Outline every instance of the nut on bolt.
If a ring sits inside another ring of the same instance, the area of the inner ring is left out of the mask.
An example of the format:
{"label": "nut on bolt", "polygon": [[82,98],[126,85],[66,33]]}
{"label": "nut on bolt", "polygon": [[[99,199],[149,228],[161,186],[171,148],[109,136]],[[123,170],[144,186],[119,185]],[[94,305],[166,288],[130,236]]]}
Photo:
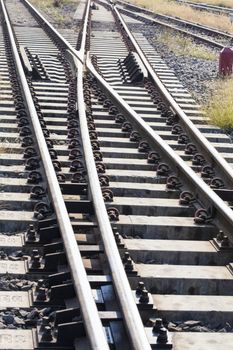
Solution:
{"label": "nut on bolt", "polygon": [[48,316],[43,316],[42,321],[41,327],[40,330],[43,331],[44,331],[45,327],[50,325],[49,318]]}
{"label": "nut on bolt", "polygon": [[124,257],[122,259],[123,263],[126,263],[128,258],[130,258],[130,256],[129,252],[125,252],[124,255]]}
{"label": "nut on bolt", "polygon": [[45,326],[44,329],[44,331],[42,335],[41,341],[51,342],[53,340],[52,331],[51,327],[49,326]]}
{"label": "nut on bolt", "polygon": [[41,287],[38,289],[37,300],[40,301],[45,301],[47,298],[47,292],[46,288]]}
{"label": "nut on bolt", "polygon": [[141,293],[141,295],[139,301],[141,303],[149,303],[149,298],[148,291],[145,289],[143,289]]}
{"label": "nut on bolt", "polygon": [[36,249],[35,248],[32,252],[33,255],[31,259],[31,264],[32,268],[36,268],[36,269],[41,267],[41,256],[39,254],[38,250]]}
{"label": "nut on bolt", "polygon": [[221,242],[221,246],[224,247],[228,247],[229,245],[229,240],[227,236],[224,236],[223,240]]}
{"label": "nut on bolt", "polygon": [[163,328],[163,323],[161,318],[157,318],[155,321],[154,326],[153,324],[152,332],[155,333],[159,333],[160,329]]}
{"label": "nut on bolt", "polygon": [[222,230],[220,230],[216,238],[217,242],[220,243],[221,247],[229,247],[230,244],[229,239],[224,233]]}
{"label": "nut on bolt", "polygon": [[139,283],[138,281],[138,285],[136,291],[136,295],[139,296],[143,293],[142,292],[145,288],[144,282],[140,281]]}
{"label": "nut on bolt", "polygon": [[163,327],[159,329],[159,334],[157,338],[157,343],[162,344],[166,344],[168,342],[167,329]]}
{"label": "nut on bolt", "polygon": [[117,244],[120,244],[121,242],[121,238],[119,232],[115,232],[117,233],[114,233],[115,240]]}
{"label": "nut on bolt", "polygon": [[219,232],[216,238],[218,242],[221,242],[223,240],[224,236],[224,234],[222,230],[219,230]]}
{"label": "nut on bolt", "polygon": [[36,233],[33,225],[31,224],[30,224],[26,234],[27,235],[27,239],[30,241],[35,241],[36,239]]}
{"label": "nut on bolt", "polygon": [[128,257],[125,264],[125,271],[133,271],[133,263],[131,258],[129,257]]}
{"label": "nut on bolt", "polygon": [[44,285],[44,280],[43,279],[39,279],[37,282],[36,290],[38,291],[40,287],[43,287]]}

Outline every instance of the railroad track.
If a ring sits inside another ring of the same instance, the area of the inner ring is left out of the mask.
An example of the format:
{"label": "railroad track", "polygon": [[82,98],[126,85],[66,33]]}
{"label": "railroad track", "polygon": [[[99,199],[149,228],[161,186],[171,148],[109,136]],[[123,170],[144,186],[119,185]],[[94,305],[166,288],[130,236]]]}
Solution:
{"label": "railroad track", "polygon": [[[73,32],[66,32],[66,41],[27,1],[1,0],[1,108],[1,196],[2,208],[0,215],[2,251],[0,303],[2,302],[2,326],[0,330],[0,349],[136,349],[218,349],[224,343],[224,350],[232,349],[232,224],[232,147],[227,137],[216,128],[207,125],[196,104],[143,36],[129,31],[128,22],[136,21],[121,15],[121,10],[106,2],[86,3],[80,35],[76,39]],[[24,25],[18,23],[19,11],[24,19]]]}
{"label": "railroad track", "polygon": [[219,14],[225,14],[229,15],[232,14],[233,10],[232,8],[230,8],[222,6],[218,6],[209,4],[201,3],[197,3],[189,1],[181,0],[177,0],[177,2],[187,5],[188,5],[194,8],[199,10],[213,12]]}
{"label": "railroad track", "polygon": [[224,32],[204,25],[179,18],[158,13],[152,11],[132,4],[122,0],[116,1],[122,9],[126,15],[133,17],[136,19],[142,20],[146,23],[164,27],[169,30],[170,29],[176,31],[181,34],[193,38],[195,41],[210,45],[212,47],[217,49],[221,49],[226,46],[231,45],[233,37],[231,33]]}

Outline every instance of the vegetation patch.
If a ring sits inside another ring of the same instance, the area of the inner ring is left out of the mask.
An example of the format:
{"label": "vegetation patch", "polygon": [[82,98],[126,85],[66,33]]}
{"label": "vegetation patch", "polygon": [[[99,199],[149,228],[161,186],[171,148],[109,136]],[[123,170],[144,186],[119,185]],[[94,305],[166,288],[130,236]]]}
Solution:
{"label": "vegetation patch", "polygon": [[220,6],[225,7],[233,8],[233,4],[232,0],[192,0],[192,2],[198,3],[202,3],[203,5],[203,3],[212,5],[216,6]]}
{"label": "vegetation patch", "polygon": [[0,155],[3,154],[10,154],[16,153],[20,152],[16,149],[13,149],[10,143],[11,142],[4,142],[6,143],[1,143],[0,146]]}
{"label": "vegetation patch", "polygon": [[224,31],[233,33],[233,24],[232,24],[229,16],[225,15],[216,14],[209,12],[196,10],[187,5],[180,4],[169,0],[129,0],[130,2],[143,7],[150,9],[155,12],[171,16],[176,17],[195,22],[218,29]]}
{"label": "vegetation patch", "polygon": [[40,10],[50,17],[55,21],[57,25],[62,26],[66,26],[70,24],[72,24],[72,16],[77,7],[79,1],[75,0],[31,0],[31,3],[37,7]]}
{"label": "vegetation patch", "polygon": [[189,56],[195,58],[209,60],[215,60],[217,59],[217,55],[210,49],[201,45],[196,44],[191,38],[181,34],[175,34],[175,36],[173,31],[168,29],[162,32],[157,36],[156,40],[165,45],[174,53],[177,55]]}
{"label": "vegetation patch", "polygon": [[233,77],[228,77],[223,79],[223,78],[219,79],[212,84],[210,97],[208,101],[206,106],[203,107],[206,113],[206,117],[210,120],[210,123],[217,126],[221,128],[227,129],[228,131],[232,131],[233,127]]}
{"label": "vegetation patch", "polygon": [[34,5],[46,8],[47,7],[62,7],[66,5],[75,4],[77,5],[78,1],[72,0],[31,0],[31,1]]}

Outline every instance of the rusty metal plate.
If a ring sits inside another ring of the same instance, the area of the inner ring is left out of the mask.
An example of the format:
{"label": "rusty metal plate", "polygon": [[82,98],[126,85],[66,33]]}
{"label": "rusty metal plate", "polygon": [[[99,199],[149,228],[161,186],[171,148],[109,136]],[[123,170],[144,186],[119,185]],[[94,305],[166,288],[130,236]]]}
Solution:
{"label": "rusty metal plate", "polygon": [[13,274],[22,275],[26,274],[27,270],[25,261],[15,261],[3,260],[1,261],[0,262],[0,274],[7,274],[5,273]]}
{"label": "rusty metal plate", "polygon": [[13,330],[3,329],[1,330],[0,331],[0,350],[33,350],[35,346],[34,336],[33,331],[29,330]]}
{"label": "rusty metal plate", "polygon": [[29,308],[31,305],[31,297],[29,293],[30,292],[23,292],[19,291],[15,292],[11,291],[0,291],[0,308],[16,307],[19,308]]}
{"label": "rusty metal plate", "polygon": [[0,235],[0,246],[3,247],[22,247],[23,243],[23,236],[21,235],[8,236],[6,235]]}

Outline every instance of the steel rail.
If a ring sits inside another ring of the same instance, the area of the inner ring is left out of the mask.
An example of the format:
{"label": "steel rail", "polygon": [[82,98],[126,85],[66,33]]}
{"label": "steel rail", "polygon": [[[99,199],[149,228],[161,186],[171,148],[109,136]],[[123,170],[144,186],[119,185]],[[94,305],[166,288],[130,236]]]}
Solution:
{"label": "steel rail", "polygon": [[80,128],[80,132],[82,139],[83,149],[88,177],[88,181],[90,188],[90,192],[95,210],[95,214],[107,259],[111,273],[115,291],[120,304],[123,317],[128,334],[132,345],[132,349],[137,350],[151,350],[151,347],[147,338],[142,321],[125,272],[112,229],[108,216],[101,189],[93,155],[88,129],[83,92],[83,65],[76,60],[78,92],[78,105]]}
{"label": "steel rail", "polygon": [[[122,262],[112,229],[107,212],[100,185],[89,135],[85,106],[83,91],[83,77],[84,65],[69,53],[68,56],[72,66],[76,68],[78,110],[79,114],[80,132],[82,140],[83,150],[87,171],[89,187],[89,191],[94,205],[95,214],[107,259],[111,273],[114,289],[118,299],[126,328],[133,350],[152,350],[145,332],[143,324],[125,271]],[[89,6],[87,9],[81,47],[82,62],[84,60],[85,51],[84,51],[87,33],[87,26],[89,11]]]}
{"label": "steel rail", "polygon": [[162,19],[167,19],[179,24],[184,24],[194,28],[206,31],[208,33],[212,33],[216,35],[221,35],[231,40],[233,39],[233,35],[227,32],[220,31],[214,28],[201,24],[180,18],[162,14],[153,11],[127,2],[123,0],[117,0],[117,3],[127,6],[144,13],[154,17],[158,17]]}
{"label": "steel rail", "polygon": [[[104,202],[92,152],[86,120],[86,116],[84,107],[83,90],[83,80],[82,76],[83,72],[83,68],[82,64],[84,61],[85,52],[84,50],[87,31],[87,27],[90,4],[86,8],[86,12],[83,29],[83,38],[78,57],[75,50],[71,50],[67,49],[67,57],[73,68],[80,72],[77,76],[78,88],[78,107],[80,115],[80,128],[86,162],[88,176],[91,194],[95,211],[96,217],[99,227],[106,255],[107,256],[117,297],[121,306],[122,313],[132,346],[134,350],[150,350],[151,348],[138,310],[125,272],[123,266],[111,227]],[[29,4],[35,13],[39,15],[38,11],[33,8],[27,0],[22,0]],[[54,28],[50,25],[52,29]]]}
{"label": "steel rail", "polygon": [[211,12],[216,12],[225,14],[229,14],[233,13],[233,8],[226,7],[213,5],[209,4],[199,3],[194,3],[189,1],[177,0],[178,3],[181,3],[189,6],[192,7],[200,9],[207,10],[205,11],[211,10]]}
{"label": "steel rail", "polygon": [[[152,18],[144,14],[136,14],[128,9],[122,8],[122,12],[123,11],[127,14],[131,15],[136,16],[137,19],[141,19],[140,18],[151,21],[153,23],[155,23],[170,29],[173,30],[174,30],[184,35],[189,36],[203,42],[219,49],[221,49],[225,47],[224,45],[215,41],[204,37],[199,35],[180,28],[172,26],[171,24],[166,23],[154,18]],[[121,9],[119,6],[118,8],[121,10]],[[233,36],[230,38],[233,39]]]}
{"label": "steel rail", "polygon": [[162,156],[163,161],[170,163],[173,168],[173,170],[182,181],[188,184],[188,188],[194,195],[199,200],[207,206],[213,209],[215,216],[214,218],[217,225],[228,235],[231,240],[233,240],[233,213],[230,207],[205,183],[165,141],[137,114],[111,86],[97,73],[91,62],[90,55],[89,53],[86,62],[88,69],[97,80],[98,83],[109,98],[113,100],[116,105],[127,118],[132,125],[150,145],[152,150],[159,150]]}
{"label": "steel rail", "polygon": [[71,44],[51,25],[40,13],[28,0],[20,0],[27,8],[33,12],[34,16],[35,16],[40,19],[43,23],[42,25],[46,27],[53,33],[53,35],[65,46],[65,50],[66,49],[73,53],[74,56],[82,62],[81,56],[79,52],[73,48]]}
{"label": "steel rail", "polygon": [[178,104],[170,94],[157,75],[151,66],[148,60],[140,47],[129,30],[125,22],[116,7],[115,9],[116,13],[126,32],[129,38],[133,44],[143,63],[148,71],[151,78],[168,104],[175,113],[179,116],[179,120],[189,137],[195,141],[199,148],[199,151],[204,154],[211,165],[217,166],[216,171],[223,180],[228,187],[232,188],[233,184],[233,170],[227,162],[211,144],[206,138],[198,129],[195,125],[189,118]]}
{"label": "steel rail", "polygon": [[3,0],[0,0],[3,13],[9,36],[15,63],[22,90],[35,135],[47,182],[49,191],[56,215],[70,269],[75,289],[80,305],[87,335],[93,350],[109,350],[109,348],[103,328],[93,296],[92,292],[77,244],[74,233],[65,204],[53,165],[41,127],[24,72],[20,59],[9,19]]}
{"label": "steel rail", "polygon": [[88,23],[90,11],[90,6],[91,0],[87,0],[86,10],[84,20],[83,29],[83,33],[80,49],[78,52],[80,53],[80,57],[82,62],[84,62],[85,56],[85,46],[86,42],[87,30]]}

